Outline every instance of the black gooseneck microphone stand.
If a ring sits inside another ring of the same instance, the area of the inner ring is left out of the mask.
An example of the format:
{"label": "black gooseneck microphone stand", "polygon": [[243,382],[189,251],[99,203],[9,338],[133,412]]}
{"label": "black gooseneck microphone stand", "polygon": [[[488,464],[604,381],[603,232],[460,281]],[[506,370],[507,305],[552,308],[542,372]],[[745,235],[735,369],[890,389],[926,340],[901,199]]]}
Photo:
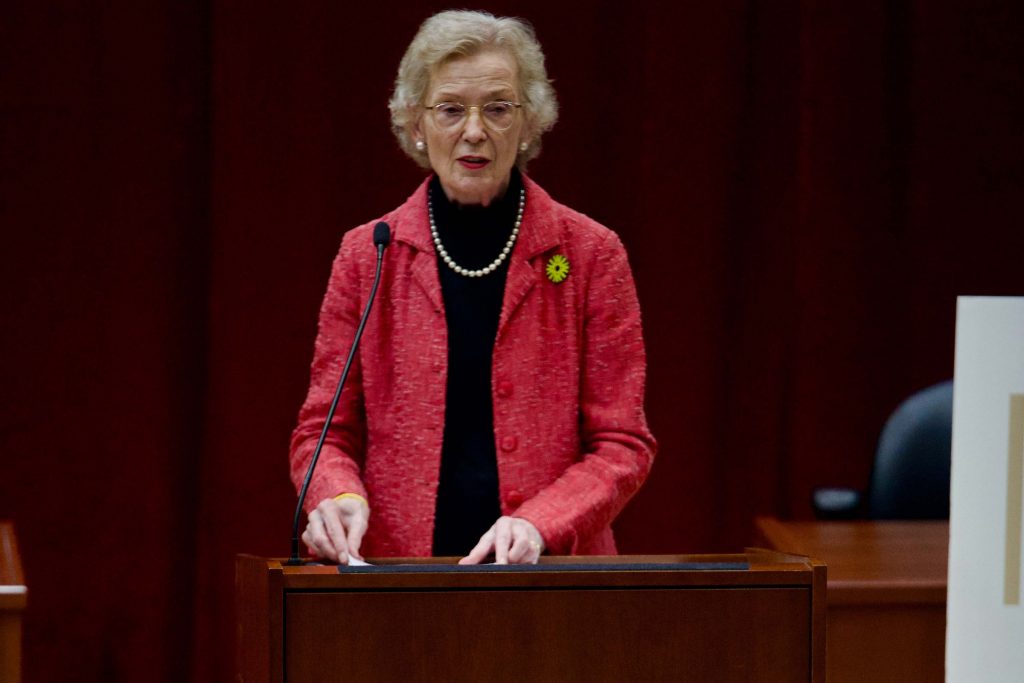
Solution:
{"label": "black gooseneck microphone stand", "polygon": [[285,562],[286,566],[297,566],[305,563],[299,556],[299,529],[302,510],[313,473],[321,452],[355,355],[376,294],[381,274],[383,253],[390,241],[390,228],[386,222],[379,222],[374,227],[373,240],[377,250],[375,275],[367,304],[356,331],[352,345],[331,403],[300,492],[294,516],[290,558]]}

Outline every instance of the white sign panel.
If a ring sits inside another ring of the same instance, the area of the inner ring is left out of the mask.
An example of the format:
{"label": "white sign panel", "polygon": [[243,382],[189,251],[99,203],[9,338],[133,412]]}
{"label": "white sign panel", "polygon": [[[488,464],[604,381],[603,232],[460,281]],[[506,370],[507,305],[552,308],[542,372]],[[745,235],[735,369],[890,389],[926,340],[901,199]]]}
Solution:
{"label": "white sign panel", "polygon": [[994,297],[959,297],[957,315],[954,397],[946,662],[947,680],[956,682],[997,681],[1024,682],[1024,607],[1022,603],[1022,573],[1024,465],[1024,298]]}

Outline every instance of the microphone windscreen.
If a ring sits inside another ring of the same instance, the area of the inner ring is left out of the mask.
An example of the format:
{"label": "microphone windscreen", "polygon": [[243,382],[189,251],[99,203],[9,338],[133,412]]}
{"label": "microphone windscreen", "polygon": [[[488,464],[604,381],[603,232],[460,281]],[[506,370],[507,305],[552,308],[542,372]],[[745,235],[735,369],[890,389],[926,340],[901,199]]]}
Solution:
{"label": "microphone windscreen", "polygon": [[391,233],[389,225],[385,222],[381,221],[375,225],[373,233],[373,241],[376,246],[386,246],[390,243]]}

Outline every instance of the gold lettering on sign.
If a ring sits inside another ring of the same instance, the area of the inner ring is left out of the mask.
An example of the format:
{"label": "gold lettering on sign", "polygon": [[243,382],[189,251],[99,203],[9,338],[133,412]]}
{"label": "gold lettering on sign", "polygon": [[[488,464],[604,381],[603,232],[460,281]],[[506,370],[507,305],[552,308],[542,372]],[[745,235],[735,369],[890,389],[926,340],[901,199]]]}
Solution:
{"label": "gold lettering on sign", "polygon": [[1004,605],[1020,605],[1021,579],[1021,550],[1024,531],[1022,524],[1022,500],[1024,492],[1024,394],[1010,394],[1010,407],[1007,486],[1007,502],[1006,523]]}

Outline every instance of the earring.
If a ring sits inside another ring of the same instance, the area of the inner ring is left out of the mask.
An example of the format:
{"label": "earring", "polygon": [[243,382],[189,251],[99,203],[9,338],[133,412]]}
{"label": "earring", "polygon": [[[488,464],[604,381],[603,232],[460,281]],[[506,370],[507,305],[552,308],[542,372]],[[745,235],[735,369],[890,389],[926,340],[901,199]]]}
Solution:
{"label": "earring", "polygon": [[414,145],[416,149],[417,150],[421,152],[425,151],[426,147],[426,143],[422,140],[416,140],[415,144]]}
{"label": "earring", "polygon": [[529,143],[525,141],[524,141],[520,143],[519,148],[520,151],[523,152],[527,151],[528,147],[529,147]]}

